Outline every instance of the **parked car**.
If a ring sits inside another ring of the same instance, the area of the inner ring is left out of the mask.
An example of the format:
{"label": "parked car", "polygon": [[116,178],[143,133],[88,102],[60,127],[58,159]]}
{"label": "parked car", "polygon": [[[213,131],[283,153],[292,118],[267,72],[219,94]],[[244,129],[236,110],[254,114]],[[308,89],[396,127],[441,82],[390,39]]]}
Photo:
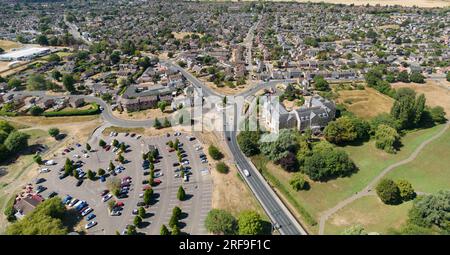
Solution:
{"label": "parked car", "polygon": [[96,221],[92,221],[87,224],[85,226],[86,229],[89,229],[95,226],[96,224],[97,226],[97,222]]}
{"label": "parked car", "polygon": [[120,216],[121,214],[121,212],[119,211],[112,210],[114,211],[111,211],[110,215],[113,216]]}
{"label": "parked car", "polygon": [[68,176],[68,174],[66,173],[62,173],[61,176],[60,174],[58,178],[61,180]]}
{"label": "parked car", "polygon": [[101,182],[105,182],[106,180],[107,179],[103,176],[100,176],[100,180]]}
{"label": "parked car", "polygon": [[57,196],[58,194],[58,193],[54,191],[52,192],[48,195],[48,198],[51,198]]}
{"label": "parked car", "polygon": [[136,138],[137,139],[139,139],[143,136],[140,135],[139,134]]}
{"label": "parked car", "polygon": [[141,207],[139,206],[143,206],[146,204],[142,201],[139,201],[137,204],[137,206]]}
{"label": "parked car", "polygon": [[46,166],[54,165],[55,163],[55,161],[53,160],[47,160],[45,163]]}
{"label": "parked car", "polygon": [[138,213],[138,209],[133,209],[132,213],[133,215],[137,215]]}
{"label": "parked car", "polygon": [[131,133],[130,136],[131,137],[135,137],[137,135],[135,133]]}
{"label": "parked car", "polygon": [[37,180],[36,178],[35,184],[39,184],[46,181],[46,179],[44,178],[38,178]]}
{"label": "parked car", "polygon": [[102,198],[102,201],[105,202],[112,198],[112,194],[108,194],[106,195]]}
{"label": "parked car", "polygon": [[86,217],[86,220],[89,220],[87,221],[91,220],[96,217],[96,215],[92,213],[90,214]]}
{"label": "parked car", "polygon": [[46,190],[47,188],[43,186],[38,186],[36,190],[36,194],[37,192],[38,194]]}
{"label": "parked car", "polygon": [[83,211],[82,212],[81,214],[82,216],[83,217],[87,215],[91,212],[93,211],[93,209],[89,207]]}
{"label": "parked car", "polygon": [[73,207],[75,204],[79,202],[79,200],[75,198],[71,200],[68,205],[70,206],[68,207]]}
{"label": "parked car", "polygon": [[100,195],[101,196],[103,197],[104,196],[109,193],[109,190],[103,190]]}
{"label": "parked car", "polygon": [[79,179],[76,184],[77,187],[81,186],[83,182],[83,179]]}
{"label": "parked car", "polygon": [[47,173],[51,170],[48,168],[43,168],[39,170],[39,173]]}
{"label": "parked car", "polygon": [[70,195],[68,195],[63,199],[62,203],[66,205],[70,203],[72,198]]}

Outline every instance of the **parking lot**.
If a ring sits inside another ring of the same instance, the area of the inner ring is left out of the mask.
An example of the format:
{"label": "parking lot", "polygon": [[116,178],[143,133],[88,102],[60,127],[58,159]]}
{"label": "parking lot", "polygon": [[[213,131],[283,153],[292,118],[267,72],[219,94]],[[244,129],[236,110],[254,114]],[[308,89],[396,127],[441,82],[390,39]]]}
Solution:
{"label": "parking lot", "polygon": [[[149,146],[156,146],[161,157],[155,164],[155,179],[161,183],[153,187],[154,193],[152,204],[146,210],[146,215],[137,231],[145,234],[158,235],[162,224],[167,226],[174,207],[179,206],[183,212],[183,217],[180,221],[180,227],[182,232],[190,234],[206,234],[203,222],[211,207],[212,182],[208,163],[201,161],[199,155],[204,153],[196,139],[190,140],[186,134],[176,135],[172,132],[169,136],[147,137],[132,136],[131,134],[120,133],[115,136],[90,137],[91,151],[86,152],[85,145],[75,144],[67,148],[66,152],[60,152],[57,157],[52,159],[56,164],[49,166],[42,166],[41,168],[49,168],[50,172],[42,173],[38,176],[47,180],[39,185],[48,188],[40,194],[45,198],[52,192],[56,192],[63,199],[68,195],[74,198],[86,201],[89,207],[93,209],[95,216],[91,221],[97,221],[97,225],[87,230],[87,234],[109,234],[122,233],[128,224],[132,225],[134,219],[133,210],[138,208],[137,203],[143,201],[142,195],[144,186],[143,181],[149,179],[144,174],[142,154],[149,151]],[[100,168],[107,170],[111,160],[116,168],[123,166],[123,171],[118,170],[116,176],[107,176],[104,182],[99,179],[92,181],[86,177],[81,185],[77,186],[77,179],[72,176],[60,179],[60,169],[64,167],[66,158],[82,163],[80,170],[86,173],[90,169],[95,172]],[[108,180],[114,178],[123,179],[130,176],[131,184],[126,198],[118,199],[114,197],[110,199],[124,204],[121,209],[121,216],[111,216],[108,207],[108,202],[103,202],[101,194],[107,187]],[[178,159],[175,151],[170,152],[166,143],[178,137],[184,151],[185,157],[190,163],[186,164],[191,167],[191,174],[187,181],[181,178],[173,165]],[[108,151],[98,145],[101,138],[109,145],[115,139],[130,146],[122,154],[126,160],[123,165],[116,161],[118,151],[113,151],[113,145]],[[177,192],[180,185],[186,190],[187,198],[183,201],[177,200]],[[88,223],[84,218],[81,225]]]}

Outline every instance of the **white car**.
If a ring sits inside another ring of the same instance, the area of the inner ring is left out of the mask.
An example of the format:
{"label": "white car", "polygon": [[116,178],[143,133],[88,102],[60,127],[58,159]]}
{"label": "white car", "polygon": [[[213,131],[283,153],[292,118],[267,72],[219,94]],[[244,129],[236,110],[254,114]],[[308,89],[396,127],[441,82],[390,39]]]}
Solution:
{"label": "white car", "polygon": [[86,229],[89,229],[95,226],[96,224],[97,226],[97,222],[96,221],[92,221],[87,224],[85,226]]}
{"label": "white car", "polygon": [[89,158],[89,155],[88,154],[84,154],[83,157],[85,158]]}
{"label": "white car", "polygon": [[79,202],[79,200],[75,198],[74,199],[73,198],[69,204],[69,207],[73,207],[75,204]]}
{"label": "white car", "polygon": [[137,139],[139,139],[143,136],[140,135],[139,134],[136,138]]}
{"label": "white car", "polygon": [[113,147],[115,148],[111,151],[115,152],[120,149],[117,147]]}
{"label": "white car", "polygon": [[81,157],[77,154],[73,155],[74,158],[79,158]]}
{"label": "white car", "polygon": [[43,168],[39,170],[39,173],[48,173],[50,171],[49,168]]}
{"label": "white car", "polygon": [[112,132],[108,135],[111,137],[115,136],[114,135],[114,132]]}
{"label": "white car", "polygon": [[110,194],[108,194],[106,195],[102,198],[103,203],[104,202],[105,202],[112,198],[112,195]]}
{"label": "white car", "polygon": [[46,166],[54,165],[55,163],[55,161],[53,160],[47,160],[45,163]]}
{"label": "white car", "polygon": [[93,209],[89,207],[83,211],[81,215],[83,216],[83,217],[87,215],[91,212],[93,211]]}
{"label": "white car", "polygon": [[245,176],[248,177],[250,176],[250,174],[248,170],[246,169],[243,170]]}
{"label": "white car", "polygon": [[143,198],[144,194],[145,193],[140,193],[139,196],[139,198]]}
{"label": "white car", "polygon": [[158,172],[154,174],[154,177],[157,178],[163,176],[163,173],[159,172]]}

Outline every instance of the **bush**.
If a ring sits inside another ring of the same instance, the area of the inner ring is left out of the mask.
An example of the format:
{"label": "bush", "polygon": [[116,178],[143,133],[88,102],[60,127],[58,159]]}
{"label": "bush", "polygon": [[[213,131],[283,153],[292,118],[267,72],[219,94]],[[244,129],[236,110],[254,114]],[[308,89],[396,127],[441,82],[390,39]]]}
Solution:
{"label": "bush", "polygon": [[383,203],[391,205],[399,204],[401,202],[401,198],[400,191],[396,183],[393,181],[389,179],[383,179],[377,184],[376,188],[376,192],[378,196],[382,201]]}
{"label": "bush", "polygon": [[263,222],[259,214],[253,211],[244,211],[239,215],[238,220],[238,226],[239,234],[242,235],[260,235],[264,233]]}
{"label": "bush", "polygon": [[301,190],[305,190],[309,188],[309,184],[308,183],[304,178],[304,177],[301,173],[297,173],[295,174],[294,174],[292,179],[291,179],[289,183],[293,189],[297,191]]}
{"label": "bush", "polygon": [[441,106],[437,106],[430,109],[429,108],[429,112],[433,121],[436,123],[442,124],[440,123],[445,123],[447,119],[446,118],[446,114],[444,110]]}
{"label": "bush", "polygon": [[91,103],[92,107],[90,109],[86,109],[82,110],[78,109],[68,110],[58,111],[44,112],[42,115],[46,117],[52,117],[71,116],[75,116],[92,115],[97,114],[100,112],[99,107],[99,105],[95,103]]}
{"label": "bush", "polygon": [[281,158],[278,162],[283,169],[290,172],[297,171],[298,171],[299,166],[298,161],[294,153],[290,152],[285,156],[286,157]]}
{"label": "bush", "polygon": [[414,199],[416,196],[416,194],[410,182],[409,182],[405,180],[398,180],[396,183],[398,187],[400,192],[400,196],[403,201],[408,201]]}
{"label": "bush", "polygon": [[219,173],[226,174],[229,172],[229,167],[223,162],[218,162],[216,165],[216,169]]}
{"label": "bush", "polygon": [[218,209],[212,209],[208,214],[204,222],[206,230],[211,233],[216,234],[231,235],[236,234],[237,230],[237,222],[235,218],[228,212],[224,210]]}
{"label": "bush", "polygon": [[50,128],[48,131],[49,135],[55,138],[60,134],[60,130],[57,128]]}
{"label": "bush", "polygon": [[382,124],[383,125],[379,125],[377,131],[376,129],[375,137],[376,141],[375,143],[376,147],[385,151],[389,153],[395,153],[397,148],[399,145],[400,141],[400,137],[396,130],[393,128],[389,126]]}
{"label": "bush", "polygon": [[223,158],[223,156],[222,152],[220,152],[218,148],[213,145],[210,145],[208,149],[208,152],[211,157],[215,160],[219,160]]}

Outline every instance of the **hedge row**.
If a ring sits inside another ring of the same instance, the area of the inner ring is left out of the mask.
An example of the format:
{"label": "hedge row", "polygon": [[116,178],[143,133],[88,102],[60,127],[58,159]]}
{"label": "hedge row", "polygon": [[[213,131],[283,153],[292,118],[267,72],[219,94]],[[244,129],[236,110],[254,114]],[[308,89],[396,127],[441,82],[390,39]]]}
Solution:
{"label": "hedge row", "polygon": [[79,109],[71,110],[59,111],[45,112],[41,115],[47,117],[52,117],[71,116],[90,115],[98,114],[100,112],[99,107],[100,106],[96,103],[91,103],[92,108],[83,110],[77,110]]}

